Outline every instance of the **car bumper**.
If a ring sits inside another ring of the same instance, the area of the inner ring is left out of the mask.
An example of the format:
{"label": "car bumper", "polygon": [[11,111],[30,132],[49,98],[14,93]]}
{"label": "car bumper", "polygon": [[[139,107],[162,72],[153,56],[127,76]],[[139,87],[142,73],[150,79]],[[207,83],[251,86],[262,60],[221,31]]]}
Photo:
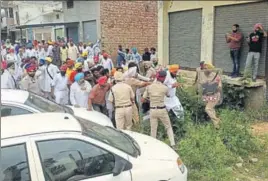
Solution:
{"label": "car bumper", "polygon": [[188,171],[186,167],[185,166],[185,170],[183,174],[181,172],[176,176],[170,179],[169,181],[187,181]]}

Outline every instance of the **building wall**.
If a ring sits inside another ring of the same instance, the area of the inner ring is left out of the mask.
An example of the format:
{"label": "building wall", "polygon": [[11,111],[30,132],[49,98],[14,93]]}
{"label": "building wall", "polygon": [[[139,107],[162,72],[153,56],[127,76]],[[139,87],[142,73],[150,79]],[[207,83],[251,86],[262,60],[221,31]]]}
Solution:
{"label": "building wall", "polygon": [[201,56],[200,61],[207,61],[211,62],[213,59],[213,45],[214,23],[214,7],[217,6],[237,4],[244,3],[249,3],[250,1],[163,1],[165,2],[158,1],[158,16],[159,14],[158,22],[159,26],[158,27],[158,47],[159,59],[160,63],[164,64],[168,64],[169,60],[169,41],[168,43],[169,32],[168,13],[173,12],[202,8],[202,24],[201,47]]}
{"label": "building wall", "polygon": [[[62,3],[60,2],[46,1],[14,1],[14,6],[16,6],[14,13],[18,12],[20,25],[28,25],[35,24],[52,23],[63,22],[63,13],[59,11],[63,10],[62,9]],[[26,40],[38,38],[39,39],[41,37],[47,40],[47,38],[52,38],[50,39],[55,40],[54,30],[56,27],[42,27],[38,28],[32,28],[26,29]],[[18,33],[19,36],[15,38],[20,40],[20,33]],[[53,12],[54,10],[58,10],[58,12]],[[59,16],[59,18],[56,17],[57,13]],[[36,35],[34,34],[37,33]]]}
{"label": "building wall", "polygon": [[125,48],[137,47],[141,54],[146,47],[157,47],[157,1],[100,1],[100,9],[101,31],[101,35],[102,45],[104,49],[110,53],[114,54],[119,46],[117,45],[121,45]]}
{"label": "building wall", "polygon": [[66,1],[63,1],[63,8],[64,18],[64,22],[79,22],[79,28],[78,26],[79,32],[79,41],[83,41],[83,22],[85,21],[96,20],[97,22],[97,33],[100,38],[100,14],[99,16],[100,8],[100,1],[73,1],[73,8],[67,8],[67,4]]}

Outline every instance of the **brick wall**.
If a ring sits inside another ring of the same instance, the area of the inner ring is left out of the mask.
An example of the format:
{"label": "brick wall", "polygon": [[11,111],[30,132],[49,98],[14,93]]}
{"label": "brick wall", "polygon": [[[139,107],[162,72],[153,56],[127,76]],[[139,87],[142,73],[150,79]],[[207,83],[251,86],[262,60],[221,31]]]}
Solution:
{"label": "brick wall", "polygon": [[130,48],[134,46],[138,48],[139,52],[142,53],[145,47],[157,47],[157,1],[100,1],[100,11],[101,33],[102,45],[104,50],[115,56],[118,45],[121,44],[125,48]]}

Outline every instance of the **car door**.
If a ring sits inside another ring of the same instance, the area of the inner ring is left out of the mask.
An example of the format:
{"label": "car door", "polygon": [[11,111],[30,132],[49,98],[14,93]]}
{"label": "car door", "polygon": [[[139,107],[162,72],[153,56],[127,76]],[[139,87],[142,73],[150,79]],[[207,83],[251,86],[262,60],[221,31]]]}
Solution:
{"label": "car door", "polygon": [[38,173],[40,179],[42,176],[44,181],[90,181],[131,181],[131,176],[130,169],[122,172],[118,176],[113,176],[113,169],[115,165],[115,161],[118,156],[99,145],[97,145],[81,135],[59,134],[58,132],[57,135],[50,135],[39,137],[31,137],[31,144],[33,151],[37,168],[42,171]]}
{"label": "car door", "polygon": [[0,160],[1,158],[0,177],[0,181],[9,181],[13,180],[28,181],[38,181],[34,162],[33,161],[33,157],[32,155],[30,142],[25,138],[20,138],[16,137],[18,138],[2,139],[1,142],[1,155]]}

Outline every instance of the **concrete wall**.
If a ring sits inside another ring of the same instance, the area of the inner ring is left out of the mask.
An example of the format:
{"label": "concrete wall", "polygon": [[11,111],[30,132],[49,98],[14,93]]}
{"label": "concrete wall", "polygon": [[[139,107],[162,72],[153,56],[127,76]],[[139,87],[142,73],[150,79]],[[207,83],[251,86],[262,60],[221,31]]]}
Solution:
{"label": "concrete wall", "polygon": [[229,5],[234,4],[249,3],[250,1],[158,1],[158,46],[159,62],[163,64],[168,64],[169,60],[169,42],[168,44],[169,31],[168,12],[173,12],[180,11],[203,8],[202,15],[202,26],[201,49],[201,56],[200,61],[211,61],[213,57],[213,46],[214,12],[214,7],[216,6]]}
{"label": "concrete wall", "polygon": [[85,21],[96,20],[97,22],[97,33],[99,38],[100,36],[100,1],[73,1],[74,5],[73,8],[67,8],[67,4],[64,0],[63,3],[63,8],[64,18],[64,22],[79,22],[79,41],[82,41],[83,39],[83,22]]}

